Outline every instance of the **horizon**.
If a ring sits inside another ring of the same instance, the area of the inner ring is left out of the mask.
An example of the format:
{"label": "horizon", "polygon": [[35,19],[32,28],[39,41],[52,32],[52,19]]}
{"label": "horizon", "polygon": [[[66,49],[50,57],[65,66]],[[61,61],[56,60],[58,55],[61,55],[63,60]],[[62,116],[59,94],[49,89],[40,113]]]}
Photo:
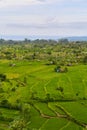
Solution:
{"label": "horizon", "polygon": [[10,35],[6,36],[8,35],[4,36],[6,35],[2,36],[1,35],[0,39],[9,40],[18,41],[16,40],[22,41],[26,39],[29,40],[38,40],[36,39],[43,40],[55,40],[56,41],[62,39],[68,39],[70,41],[87,41],[87,36],[45,36],[47,35],[39,36],[41,35],[28,36],[18,35],[20,36],[16,35]]}

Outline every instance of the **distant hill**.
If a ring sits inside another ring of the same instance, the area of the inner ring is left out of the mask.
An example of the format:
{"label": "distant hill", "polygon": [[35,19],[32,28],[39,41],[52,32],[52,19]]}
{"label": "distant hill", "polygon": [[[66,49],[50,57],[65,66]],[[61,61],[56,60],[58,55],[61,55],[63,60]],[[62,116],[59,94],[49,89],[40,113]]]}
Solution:
{"label": "distant hill", "polygon": [[58,36],[54,36],[40,35],[34,35],[30,36],[26,35],[22,36],[24,35],[10,35],[6,36],[2,35],[0,37],[1,39],[10,40],[24,40],[26,38],[31,40],[40,39],[49,39],[58,40],[62,38],[64,39],[68,39],[70,41],[87,41],[87,36],[72,36],[68,37]]}
{"label": "distant hill", "polygon": [[68,40],[71,41],[87,41],[87,36],[75,36],[71,37],[67,37]]}

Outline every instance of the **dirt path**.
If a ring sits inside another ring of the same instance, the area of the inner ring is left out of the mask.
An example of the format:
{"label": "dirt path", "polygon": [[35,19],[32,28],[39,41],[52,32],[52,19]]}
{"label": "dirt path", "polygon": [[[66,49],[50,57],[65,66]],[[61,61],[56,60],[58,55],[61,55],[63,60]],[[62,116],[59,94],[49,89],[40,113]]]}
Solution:
{"label": "dirt path", "polygon": [[49,115],[42,113],[43,112],[39,109],[40,108],[34,105],[32,105],[39,113],[41,117],[48,119],[57,118],[63,118],[69,121],[70,122],[72,122],[84,128],[87,128],[87,124],[85,123],[83,123],[79,121],[73,117],[71,117],[73,116],[69,114],[63,107],[56,105],[55,106],[56,108],[61,110],[64,114],[61,114],[53,109],[51,109],[53,108],[48,105],[48,108],[56,115],[54,116]]}

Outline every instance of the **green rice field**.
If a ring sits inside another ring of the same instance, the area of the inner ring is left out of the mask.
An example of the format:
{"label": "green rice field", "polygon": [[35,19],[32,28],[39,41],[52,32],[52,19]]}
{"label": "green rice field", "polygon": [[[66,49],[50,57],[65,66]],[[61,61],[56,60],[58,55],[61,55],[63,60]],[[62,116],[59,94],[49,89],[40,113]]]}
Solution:
{"label": "green rice field", "polygon": [[[1,82],[0,85],[0,130],[53,130],[86,130],[87,126],[87,65],[80,65],[72,66],[68,67],[68,72],[66,73],[57,73],[54,71],[55,65],[48,66],[42,61],[27,61],[25,60],[21,61],[13,60],[15,61],[7,60],[0,60],[0,73],[2,73],[6,75],[6,80]],[[15,64],[15,66],[9,66],[10,62]],[[27,120],[25,122],[25,116]]]}

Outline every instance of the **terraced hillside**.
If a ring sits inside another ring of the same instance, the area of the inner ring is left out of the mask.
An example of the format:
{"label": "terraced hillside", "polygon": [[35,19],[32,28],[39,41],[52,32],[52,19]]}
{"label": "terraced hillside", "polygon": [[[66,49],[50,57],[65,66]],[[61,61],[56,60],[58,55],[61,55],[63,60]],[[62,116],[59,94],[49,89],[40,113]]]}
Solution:
{"label": "terraced hillside", "polygon": [[[87,65],[77,65],[68,67],[68,72],[66,73],[58,73],[54,71],[55,65],[48,65],[42,61],[37,61],[17,60],[0,60],[0,73],[2,74],[0,77],[0,130],[86,130],[87,126]],[[4,79],[2,78],[4,75]]]}

